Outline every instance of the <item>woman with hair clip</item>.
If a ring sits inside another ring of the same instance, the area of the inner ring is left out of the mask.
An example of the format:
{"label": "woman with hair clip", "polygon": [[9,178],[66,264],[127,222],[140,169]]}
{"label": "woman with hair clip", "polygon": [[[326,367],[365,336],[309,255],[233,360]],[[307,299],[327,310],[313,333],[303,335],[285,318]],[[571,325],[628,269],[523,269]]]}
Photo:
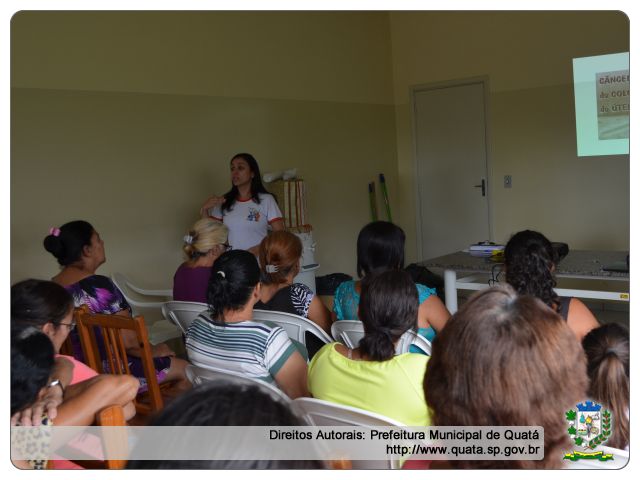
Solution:
{"label": "woman with hair clip", "polygon": [[384,272],[367,276],[363,279],[360,303],[360,316],[364,325],[365,335],[361,340],[358,348],[352,350],[339,343],[326,344],[313,358],[309,365],[309,390],[313,397],[374,412],[394,419],[408,426],[425,426],[430,424],[421,386],[429,356],[412,353],[395,355],[396,344],[405,332],[415,328],[418,309],[418,294],[414,283],[408,273],[396,270],[389,270]]}
{"label": "woman with hair clip", "polygon": [[[401,270],[404,266],[405,235],[403,230],[393,223],[384,221],[375,221],[363,227],[358,236],[357,243],[357,273],[361,279],[373,273],[389,270]],[[437,296],[435,289],[427,287],[421,284],[415,284],[419,298],[418,323],[419,333],[431,341],[444,326],[450,315],[443,303]],[[358,319],[358,305],[360,300],[361,280],[343,282],[336,290],[334,300],[334,314],[336,320],[343,320]]]}
{"label": "woman with hair clip", "polygon": [[220,255],[231,248],[227,241],[228,229],[224,224],[209,218],[204,218],[197,221],[185,236],[183,250],[187,258],[185,262],[180,265],[174,275],[173,294],[173,299],[177,301],[185,301],[206,303],[207,291],[212,265]]}
{"label": "woman with hair clip", "polygon": [[258,255],[258,245],[266,235],[269,227],[274,231],[284,230],[284,224],[281,212],[273,195],[269,193],[263,185],[258,164],[254,157],[247,153],[239,153],[233,156],[230,163],[232,188],[222,196],[210,196],[200,209],[200,214],[204,219],[208,216],[225,224],[229,229],[229,241],[233,248],[251,251],[254,255]]}
{"label": "woman with hair clip", "polygon": [[186,336],[186,348],[190,361],[196,365],[215,367],[272,383],[276,383],[289,397],[294,398],[307,395],[306,380],[306,362],[282,328],[269,322],[254,322],[252,311],[260,296],[260,271],[257,261],[251,253],[241,250],[232,250],[221,255],[213,265],[208,291],[209,312],[200,314],[188,329]]}
{"label": "woman with hair clip", "polygon": [[513,426],[536,425],[544,427],[544,460],[460,460],[443,462],[432,462],[431,467],[458,468],[562,468],[563,453],[570,450],[572,443],[567,431],[565,412],[584,398],[588,383],[584,354],[572,332],[562,318],[533,296],[519,296],[510,286],[500,286],[481,291],[472,296],[450,320],[434,342],[431,359],[424,380],[424,393],[434,426]]}
{"label": "woman with hair clip", "polygon": [[[58,228],[51,228],[49,234],[44,240],[44,248],[55,257],[62,269],[52,280],[63,287],[71,294],[75,308],[86,304],[91,313],[124,315],[131,316],[131,308],[120,291],[108,277],[96,274],[97,269],[106,261],[104,243],[90,223],[80,220],[67,223]],[[192,387],[185,376],[186,361],[175,357],[175,354],[165,343],[151,346],[156,374],[159,383],[175,381],[175,389],[184,389]],[[140,357],[140,349],[134,332],[122,330],[122,337],[128,356],[130,372],[142,382],[142,389],[146,389],[146,381]],[[71,335],[75,358],[84,359],[77,334]],[[100,328],[95,328],[96,340],[101,351],[105,348]]]}
{"label": "woman with hair clip", "polygon": [[300,262],[303,247],[299,238],[292,233],[285,231],[278,231],[266,236],[261,242],[258,255],[262,276],[262,284],[260,296],[260,300],[253,308],[267,310],[280,311],[297,315],[307,318],[315,323],[330,334],[331,322],[330,313],[323,303],[308,286],[300,283],[293,283],[293,279],[300,272]]}
{"label": "woman with hair clip", "polygon": [[[56,356],[52,374],[55,384],[51,390],[62,394],[59,398],[63,405],[73,399],[75,406],[59,422],[76,422],[80,425],[92,422],[95,415],[101,409],[111,405],[122,405],[127,420],[135,415],[135,408],[132,402],[136,395],[139,385],[138,380],[131,376],[123,375],[100,375],[85,364],[72,357],[58,354],[70,331],[74,331],[73,310],[74,306],[72,297],[64,288],[57,284],[49,281],[29,279],[11,286],[11,316],[12,328],[21,329],[35,328],[43,332],[51,341]],[[55,419],[55,414],[45,396],[34,408],[22,411],[20,415],[21,424],[28,424],[30,415],[36,423],[43,409],[49,411],[51,419]],[[75,414],[72,418],[68,416],[71,411]]]}
{"label": "woman with hair clip", "polygon": [[590,381],[588,398],[602,404],[613,413],[613,433],[606,443],[609,447],[628,450],[630,433],[629,422],[630,389],[629,372],[629,332],[620,325],[611,323],[592,330],[583,338],[582,344],[587,357],[587,371]]}
{"label": "woman with hair clip", "polygon": [[519,294],[533,295],[541,300],[559,314],[574,332],[579,341],[591,330],[599,326],[598,322],[591,312],[579,299],[570,297],[559,297],[555,292],[556,281],[553,274],[557,261],[557,257],[551,243],[545,236],[538,232],[529,230],[525,230],[514,234],[508,242],[505,248],[504,254],[506,274],[506,280]]}

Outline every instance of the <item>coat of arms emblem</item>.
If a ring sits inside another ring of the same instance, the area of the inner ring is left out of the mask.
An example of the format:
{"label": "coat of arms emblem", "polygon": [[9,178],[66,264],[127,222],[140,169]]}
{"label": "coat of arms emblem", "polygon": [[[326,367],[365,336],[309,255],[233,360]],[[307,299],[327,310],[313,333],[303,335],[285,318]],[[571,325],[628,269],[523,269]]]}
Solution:
{"label": "coat of arms emblem", "polygon": [[[591,401],[587,401],[576,405],[576,408],[566,412],[566,418],[569,424],[568,433],[573,440],[576,447],[589,450],[594,450],[600,445],[607,440],[611,434],[612,424],[612,416],[609,410],[603,409],[600,404]],[[575,461],[579,459],[597,459],[601,461],[612,460],[614,456],[600,451],[596,452],[578,451],[574,451],[565,455],[564,459]]]}

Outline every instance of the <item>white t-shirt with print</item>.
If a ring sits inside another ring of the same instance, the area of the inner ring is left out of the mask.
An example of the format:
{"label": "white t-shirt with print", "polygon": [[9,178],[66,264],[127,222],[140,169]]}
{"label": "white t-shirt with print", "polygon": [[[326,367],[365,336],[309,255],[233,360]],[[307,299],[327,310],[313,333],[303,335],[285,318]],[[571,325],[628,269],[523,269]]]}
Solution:
{"label": "white t-shirt with print", "polygon": [[282,214],[273,196],[269,194],[258,193],[260,201],[258,205],[253,199],[243,200],[236,200],[230,211],[221,212],[221,206],[214,207],[209,210],[209,215],[213,218],[222,222],[229,228],[229,234],[228,243],[235,249],[247,249],[259,244],[267,234],[268,226],[276,220],[282,219]]}

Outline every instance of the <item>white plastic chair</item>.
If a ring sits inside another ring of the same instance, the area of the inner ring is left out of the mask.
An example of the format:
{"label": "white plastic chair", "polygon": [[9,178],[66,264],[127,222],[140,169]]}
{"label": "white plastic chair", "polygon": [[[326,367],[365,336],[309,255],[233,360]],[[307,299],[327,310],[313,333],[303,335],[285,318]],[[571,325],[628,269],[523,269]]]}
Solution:
{"label": "white plastic chair", "polygon": [[[372,427],[378,426],[387,427],[406,427],[406,426],[388,417],[357,408],[338,404],[314,398],[303,397],[292,400],[292,406],[295,412],[302,416],[311,424],[319,427],[323,426]],[[352,468],[357,469],[398,469],[400,465],[398,460],[390,458],[386,460],[352,460]]]}
{"label": "white plastic chair", "polygon": [[[359,320],[340,320],[332,323],[331,331],[333,338],[337,341],[342,343],[349,348],[357,348],[359,343],[360,339],[364,337],[364,328],[363,323]],[[396,347],[396,355],[409,352],[410,345],[414,345],[428,355],[431,355],[431,344],[424,336],[412,331],[407,331],[401,337]]]}
{"label": "white plastic chair", "polygon": [[143,315],[149,335],[149,341],[153,344],[158,344],[170,339],[180,337],[180,331],[173,325],[164,319],[162,315],[161,308],[163,303],[172,298],[172,290],[157,290],[145,289],[135,286],[131,282],[124,274],[114,272],[111,276],[112,281],[121,292],[131,307],[133,315]]}
{"label": "white plastic chair", "polygon": [[352,349],[357,348],[359,343],[360,339],[364,337],[364,330],[363,323],[359,320],[340,320],[333,322],[331,329],[331,333],[335,341],[337,341]]}
{"label": "white plastic chair", "polygon": [[275,400],[290,404],[291,400],[285,393],[275,386],[261,380],[245,376],[235,372],[227,371],[222,369],[211,367],[198,366],[191,364],[186,366],[186,375],[189,381],[195,386],[210,382],[225,382],[240,385],[250,385],[257,386],[270,395]]}
{"label": "white plastic chair", "polygon": [[425,354],[430,356],[432,349],[431,342],[421,335],[416,332],[412,331],[406,331],[401,337],[398,343],[396,351],[403,353],[409,352],[409,350],[412,345],[422,350]]}
{"label": "white plastic chair", "polygon": [[134,308],[136,307],[145,308],[161,308],[163,302],[171,299],[173,294],[172,290],[163,290],[143,289],[134,285],[123,273],[112,273],[111,278],[114,283],[123,294],[128,303]]}
{"label": "white plastic chair", "polygon": [[326,344],[334,341],[330,336],[315,323],[301,316],[283,312],[253,309],[253,320],[259,322],[268,321],[276,324],[282,327],[290,338],[302,343],[306,346],[306,340],[305,335],[307,331],[317,337]]}
{"label": "white plastic chair", "polygon": [[208,309],[208,305],[204,303],[177,301],[163,302],[161,309],[165,319],[178,327],[185,335],[191,323],[197,318],[197,316]]}

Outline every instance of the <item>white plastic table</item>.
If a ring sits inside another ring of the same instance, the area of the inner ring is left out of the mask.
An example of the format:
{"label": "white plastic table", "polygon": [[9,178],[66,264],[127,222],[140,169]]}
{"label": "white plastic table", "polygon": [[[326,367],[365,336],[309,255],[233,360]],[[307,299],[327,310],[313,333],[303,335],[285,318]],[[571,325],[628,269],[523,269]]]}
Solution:
{"label": "white plastic table", "polygon": [[[629,273],[604,271],[603,266],[626,261],[627,252],[613,251],[576,250],[571,252],[556,265],[555,277],[560,278],[569,278],[589,280],[621,281],[626,283],[626,287],[621,291],[606,291],[579,289],[566,289],[556,288],[556,293],[560,296],[570,296],[582,298],[620,301],[629,303]],[[453,315],[457,310],[457,290],[481,290],[488,287],[487,277],[491,275],[493,268],[494,274],[500,271],[501,265],[487,258],[470,256],[467,252],[460,251],[421,262],[418,264],[430,268],[440,268],[444,270],[445,295],[445,302],[448,309]],[[468,274],[462,278],[457,278],[461,273]]]}

